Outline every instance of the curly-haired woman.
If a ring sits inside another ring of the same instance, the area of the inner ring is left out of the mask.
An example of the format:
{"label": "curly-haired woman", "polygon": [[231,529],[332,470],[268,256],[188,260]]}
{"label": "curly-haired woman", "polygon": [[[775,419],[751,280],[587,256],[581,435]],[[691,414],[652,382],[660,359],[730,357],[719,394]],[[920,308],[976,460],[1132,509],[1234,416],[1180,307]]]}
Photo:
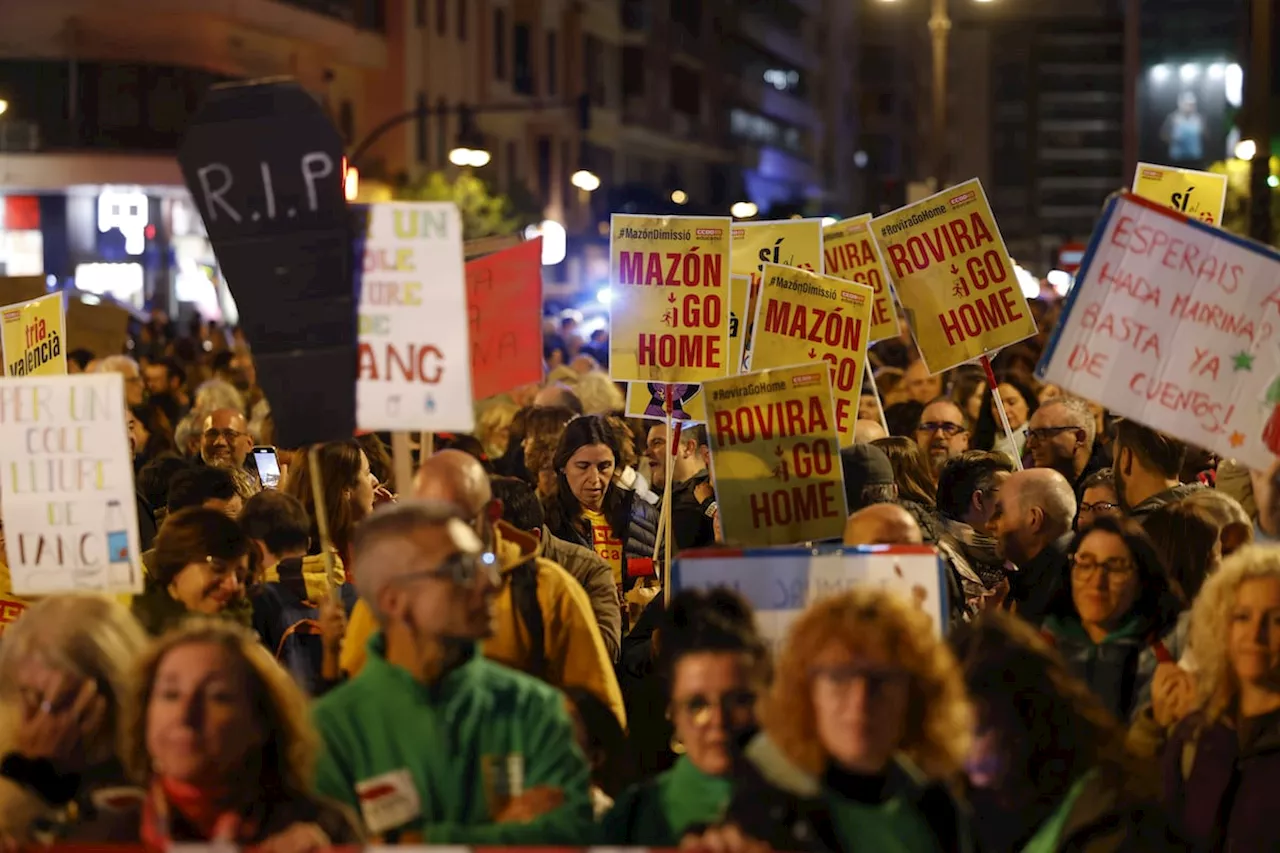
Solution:
{"label": "curly-haired woman", "polygon": [[759,711],[764,731],[746,750],[748,765],[722,825],[709,831],[702,841],[712,847],[733,846],[744,836],[764,842],[779,850],[835,850],[958,851],[970,849],[970,830],[950,786],[958,779],[970,741],[972,717],[957,663],[926,614],[892,591],[860,589],[820,600],[797,619],[777,664],[775,680]]}
{"label": "curly-haired woman", "polygon": [[1197,665],[1196,681],[1201,707],[1178,726],[1163,753],[1165,803],[1198,845],[1213,850],[1280,850],[1280,823],[1275,819],[1280,772],[1280,548],[1250,546],[1237,551],[1204,585],[1192,611],[1191,641]]}

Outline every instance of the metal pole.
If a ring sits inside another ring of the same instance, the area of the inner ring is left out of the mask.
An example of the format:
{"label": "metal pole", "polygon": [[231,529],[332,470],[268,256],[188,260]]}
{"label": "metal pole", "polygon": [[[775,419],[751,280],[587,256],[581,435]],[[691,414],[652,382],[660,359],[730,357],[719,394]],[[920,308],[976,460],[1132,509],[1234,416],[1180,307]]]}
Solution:
{"label": "metal pole", "polygon": [[947,127],[948,77],[948,57],[949,39],[952,22],[948,13],[947,0],[933,0],[932,12],[928,25],[932,39],[933,71],[932,111],[933,149],[933,177],[935,181],[934,191],[941,191],[946,185],[948,158]]}
{"label": "metal pole", "polygon": [[1250,213],[1249,234],[1254,239],[1270,245],[1273,237],[1273,224],[1271,214],[1272,190],[1268,183],[1270,175],[1271,137],[1269,116],[1270,98],[1273,0],[1253,0],[1251,22],[1251,46],[1245,95],[1249,127],[1248,137],[1256,143],[1256,153],[1250,165]]}

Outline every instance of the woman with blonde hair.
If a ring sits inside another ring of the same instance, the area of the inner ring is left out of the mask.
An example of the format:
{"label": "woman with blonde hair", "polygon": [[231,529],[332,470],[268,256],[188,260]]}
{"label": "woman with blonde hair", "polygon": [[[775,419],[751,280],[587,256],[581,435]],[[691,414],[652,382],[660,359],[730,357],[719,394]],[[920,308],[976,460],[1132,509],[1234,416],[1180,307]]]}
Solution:
{"label": "woman with blonde hair", "polygon": [[310,779],[319,741],[309,723],[306,697],[251,633],[226,622],[192,620],[158,640],[140,662],[125,705],[122,757],[129,771],[146,790],[137,808],[82,825],[74,840],[105,843],[139,843],[150,853],[161,853],[173,844],[210,842],[295,853],[359,841],[354,818],[341,806],[313,794]]}
{"label": "woman with blonde hair", "polygon": [[960,851],[970,849],[969,830],[950,788],[959,778],[971,739],[972,717],[958,665],[927,613],[890,590],[858,589],[819,600],[795,621],[776,667],[776,677],[758,712],[765,732],[746,749],[748,764],[724,823],[702,839],[709,847],[734,846],[744,836],[764,842],[779,850],[837,850]]}
{"label": "woman with blonde hair", "polygon": [[36,601],[4,634],[0,650],[0,846],[36,841],[36,825],[52,826],[54,835],[77,819],[91,819],[100,811],[110,809],[121,797],[137,799],[141,792],[129,791],[116,746],[120,699],[127,690],[129,671],[146,646],[147,637],[126,607],[109,598],[90,595],[63,595]]}
{"label": "woman with blonde hair", "polygon": [[1204,585],[1192,611],[1191,644],[1195,651],[1197,692],[1201,707],[1178,725],[1163,752],[1164,803],[1199,848],[1218,850],[1280,850],[1280,823],[1275,820],[1276,792],[1280,779],[1280,548],[1249,546],[1235,553]]}

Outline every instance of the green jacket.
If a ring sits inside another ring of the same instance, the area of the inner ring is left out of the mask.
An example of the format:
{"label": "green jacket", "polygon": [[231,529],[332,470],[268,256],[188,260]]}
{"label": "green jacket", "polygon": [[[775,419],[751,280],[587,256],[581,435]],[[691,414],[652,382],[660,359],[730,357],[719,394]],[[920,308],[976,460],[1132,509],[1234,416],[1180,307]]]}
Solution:
{"label": "green jacket", "polygon": [[733,793],[732,781],[726,778],[707,775],[700,771],[686,755],[680,757],[672,768],[654,778],[628,788],[619,798],[600,824],[598,844],[624,847],[677,848],[686,832],[720,823],[723,819]]}
{"label": "green jacket", "polygon": [[[367,661],[358,676],[327,694],[314,704],[314,720],[324,745],[316,770],[316,789],[323,794],[358,810],[370,835],[391,843],[479,845],[580,845],[589,840],[594,830],[588,767],[575,742],[574,732],[562,695],[544,683],[477,655],[430,687],[419,683],[408,671],[385,661],[383,634],[377,633],[369,640]],[[539,786],[560,789],[565,799],[560,807],[528,823],[494,824],[489,791],[510,790],[516,794]]]}

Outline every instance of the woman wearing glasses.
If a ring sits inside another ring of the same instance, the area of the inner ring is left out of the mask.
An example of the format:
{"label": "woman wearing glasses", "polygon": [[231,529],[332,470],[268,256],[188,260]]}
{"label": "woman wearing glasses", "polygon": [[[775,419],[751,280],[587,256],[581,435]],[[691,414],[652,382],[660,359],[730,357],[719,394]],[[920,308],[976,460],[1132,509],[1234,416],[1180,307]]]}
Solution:
{"label": "woman wearing glasses", "polygon": [[777,676],[759,710],[764,731],[745,751],[747,768],[724,821],[697,841],[712,850],[754,848],[753,838],[777,850],[890,851],[941,853],[972,850],[969,827],[953,794],[971,740],[972,716],[958,665],[928,615],[892,591],[867,588],[829,597],[810,607],[794,624],[777,665]]}
{"label": "woman wearing glasses", "polygon": [[624,792],[602,823],[600,844],[626,846],[676,847],[687,833],[721,821],[731,798],[739,748],[755,730],[755,698],[768,682],[768,653],[756,630],[749,606],[736,594],[723,589],[709,592],[685,591],[675,597],[656,636],[658,673],[669,689],[668,715],[675,729],[673,748],[682,753],[673,768]]}
{"label": "woman wearing glasses", "polygon": [[192,614],[229,618],[243,609],[233,606],[243,602],[250,569],[250,543],[238,525],[223,512],[199,507],[182,510],[167,518],[156,540],[154,564],[143,593],[133,599],[133,614],[149,634],[157,637]]}
{"label": "woman wearing glasses", "polygon": [[1125,722],[1151,700],[1151,680],[1159,663],[1177,663],[1186,647],[1188,628],[1181,591],[1171,584],[1154,546],[1139,524],[1129,519],[1102,516],[1076,540],[1062,592],[1051,605],[1043,629],[1075,675],[1087,683],[1112,713]]}

